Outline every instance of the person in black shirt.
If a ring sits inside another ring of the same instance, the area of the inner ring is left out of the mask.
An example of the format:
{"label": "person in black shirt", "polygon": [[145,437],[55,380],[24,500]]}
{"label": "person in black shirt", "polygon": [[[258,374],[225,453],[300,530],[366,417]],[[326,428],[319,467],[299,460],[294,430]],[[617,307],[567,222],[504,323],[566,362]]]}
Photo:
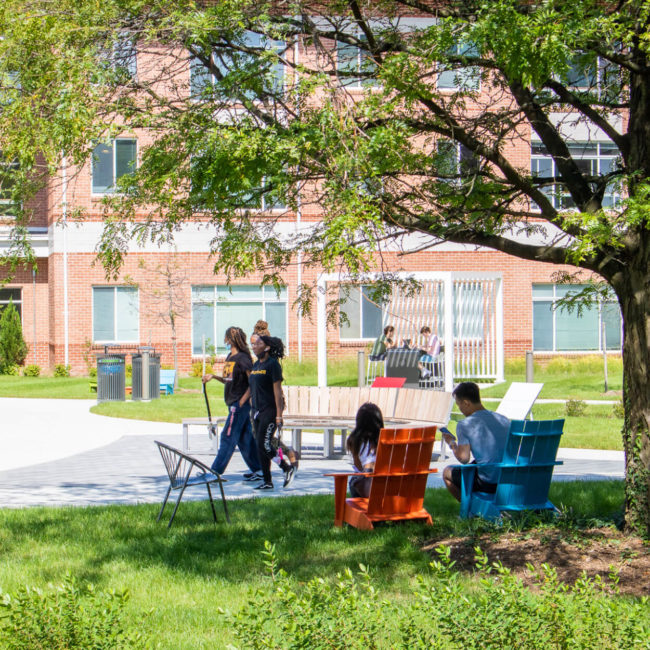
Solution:
{"label": "person in black shirt", "polygon": [[228,417],[221,432],[218,452],[211,467],[212,471],[220,475],[224,473],[236,447],[240,450],[242,456],[250,471],[244,474],[244,480],[250,481],[262,479],[261,466],[257,450],[257,445],[253,436],[250,415],[251,410],[249,376],[253,366],[251,355],[244,332],[239,327],[229,327],[226,331],[224,341],[230,350],[223,367],[222,375],[207,374],[202,377],[204,385],[213,378],[224,383],[224,399],[228,408]]}
{"label": "person in black shirt", "polygon": [[253,352],[259,358],[254,364],[249,378],[253,416],[253,426],[264,478],[263,483],[254,488],[260,490],[273,490],[271,471],[271,460],[275,460],[284,473],[284,487],[288,486],[293,480],[297,468],[288,461],[274,436],[277,428],[283,425],[282,415],[284,408],[284,400],[282,392],[282,369],[278,360],[284,356],[284,346],[279,338],[262,335],[256,337],[252,343]]}

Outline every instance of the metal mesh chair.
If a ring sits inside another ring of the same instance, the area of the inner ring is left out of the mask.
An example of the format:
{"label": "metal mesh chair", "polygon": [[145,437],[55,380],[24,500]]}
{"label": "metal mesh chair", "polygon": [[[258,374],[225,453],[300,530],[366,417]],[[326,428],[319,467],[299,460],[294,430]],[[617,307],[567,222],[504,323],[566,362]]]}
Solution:
{"label": "metal mesh chair", "polygon": [[[162,515],[169,497],[172,490],[179,490],[179,495],[167,528],[170,528],[185,490],[188,486],[205,485],[207,489],[213,516],[216,524],[217,518],[210,483],[218,483],[225,514],[226,521],[230,523],[226,500],[222,484],[227,480],[211,471],[209,467],[197,459],[184,453],[180,450],[158,441],[154,441],[159,449],[164,464],[169,477],[170,483],[157,519],[158,522]],[[199,473],[192,474],[196,469]]]}

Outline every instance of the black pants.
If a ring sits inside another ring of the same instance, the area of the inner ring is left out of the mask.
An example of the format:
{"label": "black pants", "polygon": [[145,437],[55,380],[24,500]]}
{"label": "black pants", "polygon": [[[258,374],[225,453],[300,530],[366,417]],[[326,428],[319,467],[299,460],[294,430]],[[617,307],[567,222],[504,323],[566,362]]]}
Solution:
{"label": "black pants", "polygon": [[[276,422],[276,417],[277,413],[275,409],[266,409],[265,411],[253,412],[252,417],[253,429],[257,445],[258,454],[265,483],[272,484],[271,467],[271,461],[277,454],[277,440],[273,439],[277,427]],[[286,471],[289,466],[283,458],[284,467],[281,463],[282,469]]]}

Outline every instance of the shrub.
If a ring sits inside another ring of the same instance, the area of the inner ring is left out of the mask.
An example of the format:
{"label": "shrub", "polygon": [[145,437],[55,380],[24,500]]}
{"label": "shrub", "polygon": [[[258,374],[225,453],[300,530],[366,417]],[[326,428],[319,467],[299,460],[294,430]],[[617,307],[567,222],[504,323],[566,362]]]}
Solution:
{"label": "shrub", "polygon": [[646,603],[613,597],[608,592],[618,596],[615,573],[609,586],[599,579],[591,580],[584,575],[572,586],[561,584],[554,570],[544,564],[536,574],[536,588],[534,593],[498,562],[490,564],[480,549],[476,548],[476,565],[480,579],[467,588],[467,578],[454,570],[448,546],[437,548],[438,559],[430,564],[431,574],[419,576],[412,598],[395,602],[382,599],[375,590],[368,570],[361,564],[358,577],[348,570],[332,579],[317,578],[300,587],[291,583],[285,571],[278,568],[274,547],[267,542],[264,554],[272,581],[267,589],[258,588],[237,613],[220,612],[243,648],[353,648],[569,648],[589,650],[593,648],[650,648]]}
{"label": "shrub", "polygon": [[41,370],[40,366],[36,364],[31,364],[24,367],[23,375],[29,377],[36,377],[40,376]]}
{"label": "shrub", "polygon": [[147,644],[141,634],[126,630],[123,620],[122,611],[128,599],[128,592],[98,591],[91,584],[79,589],[74,579],[68,575],[63,583],[47,592],[31,587],[24,587],[13,595],[1,594],[0,609],[4,610],[0,624],[0,646],[5,650],[30,650],[39,648],[75,650],[92,648],[96,650],[107,650],[144,648]]}
{"label": "shrub", "polygon": [[620,400],[612,406],[612,417],[617,418],[623,419],[625,415],[625,411],[623,402],[624,401]]}
{"label": "shrub", "polygon": [[586,404],[583,400],[578,400],[568,399],[565,405],[565,414],[568,416],[572,416],[577,417],[585,415]]}
{"label": "shrub", "polygon": [[[190,372],[190,376],[195,377],[202,377],[203,371],[203,363],[199,361],[193,363]],[[206,374],[209,373],[213,373],[214,371],[212,364],[206,362],[205,370]]]}
{"label": "shrub", "polygon": [[127,378],[131,378],[132,376],[132,364],[126,364],[125,367],[125,375]]}
{"label": "shrub", "polygon": [[23,337],[21,321],[17,311],[14,306],[11,300],[5,307],[0,318],[0,374],[17,374],[12,371],[13,367],[23,364],[28,352],[28,347]]}
{"label": "shrub", "polygon": [[71,366],[62,364],[56,364],[54,370],[54,377],[62,378],[70,376],[70,372]]}
{"label": "shrub", "polygon": [[92,379],[96,378],[97,376],[97,368],[93,366],[94,367],[90,367],[88,371],[88,376]]}

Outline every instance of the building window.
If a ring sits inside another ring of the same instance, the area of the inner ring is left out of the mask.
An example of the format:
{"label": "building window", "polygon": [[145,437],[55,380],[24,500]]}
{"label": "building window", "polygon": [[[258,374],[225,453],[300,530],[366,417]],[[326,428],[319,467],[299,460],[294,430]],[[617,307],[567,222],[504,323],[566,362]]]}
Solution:
{"label": "building window", "polygon": [[580,316],[575,309],[570,312],[564,307],[555,304],[569,292],[577,292],[583,289],[585,285],[534,284],[532,288],[533,306],[533,351],[602,351],[602,324],[605,323],[606,346],[608,350],[617,350],[621,348],[622,334],[622,320],[618,303],[614,301],[600,303],[584,309]]}
{"label": "building window", "polygon": [[441,139],[437,141],[436,163],[437,171],[442,180],[457,181],[473,175],[479,171],[480,163],[479,158],[469,149],[462,144],[445,139]]}
{"label": "building window", "polygon": [[[378,85],[379,81],[375,76],[376,72],[376,65],[372,58],[367,50],[353,45],[337,42],[337,54],[336,63],[337,73],[344,73],[338,77],[341,86],[348,88],[358,88]],[[359,34],[358,39],[363,42],[365,38]]]}
{"label": "building window", "polygon": [[138,289],[133,287],[93,287],[93,342],[109,342],[134,343],[139,342],[139,302]]}
{"label": "building window", "polygon": [[382,333],[383,325],[383,307],[371,298],[372,289],[368,285],[349,287],[347,294],[344,288],[340,288],[340,311],[346,314],[347,321],[340,324],[340,339],[345,340],[371,340],[376,338]]}
{"label": "building window", "polygon": [[[474,90],[478,90],[480,86],[480,70],[476,67],[458,67],[458,64],[450,64],[439,66],[437,85],[439,89],[448,90],[459,90],[463,91]],[[450,56],[464,56],[470,58],[478,58],[478,51],[475,45],[467,43],[457,43],[451,47],[447,54]]]}
{"label": "building window", "polygon": [[268,322],[271,335],[282,339],[287,347],[287,291],[284,287],[278,295],[273,287],[263,287],[247,285],[227,287],[221,286],[204,285],[192,287],[192,353],[197,356],[202,354],[204,339],[208,352],[213,348],[219,355],[226,352],[224,345],[224,335],[227,328],[233,326],[240,327],[249,337],[257,320],[262,319]]}
{"label": "building window", "polygon": [[19,163],[16,161],[6,161],[0,152],[0,216],[7,217],[15,217],[20,208],[20,202],[16,201],[14,196],[15,184],[15,175],[19,168]]}
{"label": "building window", "polygon": [[[256,53],[238,52],[232,49],[215,49],[212,55],[212,62],[219,74],[213,74],[197,56],[190,59],[190,89],[192,96],[199,97],[206,94],[217,94],[224,98],[231,99],[241,94],[251,100],[260,98],[266,94],[276,94],[281,92],[284,86],[284,65],[274,57],[263,58],[261,55],[267,50],[273,51],[280,56],[286,49],[286,42],[271,40],[264,36],[247,30],[243,36],[241,45],[249,49],[254,49]],[[246,80],[246,88],[242,91],[239,79],[229,79],[230,72],[236,71],[240,72],[248,68],[250,75]]]}
{"label": "building window", "polygon": [[285,210],[287,206],[284,200],[270,185],[264,178],[261,188],[253,189],[242,196],[241,205],[242,209],[266,211],[271,210]]}
{"label": "building window", "polygon": [[[612,142],[575,142],[567,145],[570,153],[582,173],[588,176],[601,176],[606,175],[615,170],[619,156],[619,151]],[[531,175],[538,179],[554,179],[558,174],[556,164],[546,148],[542,143],[533,141],[531,145]],[[559,210],[576,208],[575,203],[562,184],[556,183],[550,183],[540,188],[555,208]],[[602,208],[617,208],[620,204],[620,191],[618,183],[613,180],[607,187],[604,194],[602,204]]]}
{"label": "building window", "polygon": [[131,173],[136,169],[137,143],[135,139],[117,139],[108,144],[100,143],[94,147],[92,159],[92,193],[98,194],[116,193],[116,181],[123,176]]}
{"label": "building window", "polygon": [[135,79],[137,74],[137,50],[135,44],[128,35],[120,35],[114,43],[112,49],[106,53],[107,68],[109,65],[120,78]]}
{"label": "building window", "polygon": [[19,288],[2,288],[0,291],[0,316],[6,306],[11,302],[21,318],[22,320],[22,290]]}

